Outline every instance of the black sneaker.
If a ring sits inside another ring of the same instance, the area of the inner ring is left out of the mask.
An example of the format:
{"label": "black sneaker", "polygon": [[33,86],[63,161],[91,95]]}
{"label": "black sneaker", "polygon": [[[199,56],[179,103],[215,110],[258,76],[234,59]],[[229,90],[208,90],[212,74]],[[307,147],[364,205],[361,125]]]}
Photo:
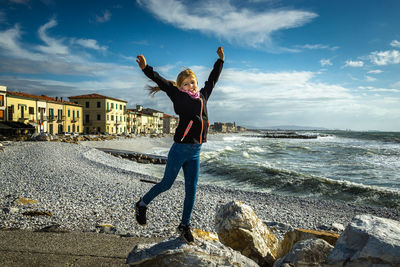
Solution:
{"label": "black sneaker", "polygon": [[146,213],[147,207],[145,206],[140,206],[139,204],[141,200],[141,199],[136,203],[135,208],[135,213],[136,221],[141,225],[145,225],[147,223],[146,218]]}
{"label": "black sneaker", "polygon": [[191,232],[189,224],[188,226],[183,226],[185,225],[180,224],[177,229],[183,238],[185,239],[187,243],[191,243],[194,242],[194,238]]}

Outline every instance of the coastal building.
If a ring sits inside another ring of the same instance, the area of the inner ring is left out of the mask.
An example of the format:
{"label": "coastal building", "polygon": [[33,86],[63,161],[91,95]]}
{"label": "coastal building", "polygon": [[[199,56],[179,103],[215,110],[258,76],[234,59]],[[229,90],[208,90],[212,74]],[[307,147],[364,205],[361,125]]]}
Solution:
{"label": "coastal building", "polygon": [[148,115],[149,125],[149,129],[148,129],[151,134],[159,134],[163,133],[163,112],[154,109],[148,108],[144,109],[142,109],[142,113]]}
{"label": "coastal building", "polygon": [[[46,132],[54,135],[57,134],[61,134],[67,132],[68,125],[67,125],[65,112],[66,106],[72,107],[77,112],[82,114],[82,107],[77,104],[50,97],[45,95],[34,95],[20,92],[6,91],[6,98],[7,102],[5,112],[6,121],[13,122],[18,122],[32,126],[35,128],[35,132]],[[81,133],[82,126],[73,129],[69,132]],[[77,125],[82,125],[82,121],[77,120],[74,124]]]}
{"label": "coastal building", "polygon": [[6,109],[7,105],[6,100],[7,99],[6,97],[7,87],[5,86],[0,86],[0,122],[5,121],[6,119]]}
{"label": "coastal building", "polygon": [[7,97],[7,116],[6,120],[9,121],[19,122],[21,123],[28,124],[28,123],[33,125],[35,123],[36,111],[36,100],[33,95],[25,94],[27,93],[7,91],[6,95]]}
{"label": "coastal building", "polygon": [[134,109],[127,109],[127,129],[128,133],[137,134],[141,133],[140,132],[139,126],[141,114]]}
{"label": "coastal building", "polygon": [[167,115],[169,114],[164,114],[163,117],[163,133],[168,134],[175,134],[175,131],[179,121],[179,118],[175,116]]}
{"label": "coastal building", "polygon": [[70,101],[82,105],[83,109],[83,122],[84,132],[89,133],[103,133],[116,134],[127,133],[127,111],[126,107],[127,101],[97,94],[88,94],[69,97]]}
{"label": "coastal building", "polygon": [[66,103],[64,104],[65,124],[65,131],[69,133],[78,133],[83,132],[83,121],[81,115],[82,117],[83,110],[82,106],[79,105],[74,103]]}
{"label": "coastal building", "polygon": [[135,122],[131,124],[135,127],[133,132],[137,134],[158,134],[163,133],[163,113],[160,111],[148,108],[144,109],[142,105],[136,105],[136,109],[128,109],[133,114]]}

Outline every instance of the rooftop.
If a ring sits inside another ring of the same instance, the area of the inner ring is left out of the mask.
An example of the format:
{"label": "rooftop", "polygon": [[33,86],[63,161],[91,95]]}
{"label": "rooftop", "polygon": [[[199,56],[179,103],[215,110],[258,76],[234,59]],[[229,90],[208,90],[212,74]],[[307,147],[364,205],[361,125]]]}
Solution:
{"label": "rooftop", "polygon": [[80,105],[72,102],[60,100],[56,98],[51,97],[44,95],[34,95],[22,92],[7,91],[7,95],[21,97],[28,98],[36,100],[40,100],[45,101],[71,105],[78,106],[82,106]]}
{"label": "rooftop", "polygon": [[109,99],[123,102],[127,103],[127,101],[118,99],[111,97],[106,96],[98,94],[87,94],[85,95],[72,96],[68,98],[71,100],[72,99]]}

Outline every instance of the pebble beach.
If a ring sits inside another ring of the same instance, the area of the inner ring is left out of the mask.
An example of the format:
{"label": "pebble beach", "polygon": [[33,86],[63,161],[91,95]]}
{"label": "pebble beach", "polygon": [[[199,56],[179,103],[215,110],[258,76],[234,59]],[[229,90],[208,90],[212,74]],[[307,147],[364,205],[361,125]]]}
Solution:
{"label": "pebble beach", "polygon": [[[156,237],[168,237],[174,234],[179,223],[183,206],[184,186],[178,179],[171,189],[158,197],[150,204],[147,215],[149,223],[143,227],[136,223],[133,210],[135,202],[154,185],[143,180],[157,182],[160,178],[139,173],[140,164],[113,156],[88,145],[58,142],[4,142],[0,156],[0,229],[17,229],[39,230],[52,225],[67,231],[90,232],[99,231],[100,225],[112,225],[115,234],[147,238]],[[199,184],[195,206],[192,217],[192,227],[215,232],[214,219],[217,207],[233,200],[239,200],[253,208],[258,217],[268,224],[283,231],[293,228],[317,229],[342,231],[356,214],[371,214],[400,221],[400,211],[396,209],[354,205],[350,203],[284,196],[275,194],[226,189],[221,187]],[[136,138],[129,141],[132,145],[131,150],[138,152],[151,149],[151,142],[157,142],[157,139],[146,139]],[[30,211],[41,211],[48,215],[36,216],[25,215]],[[34,200],[35,203],[27,204],[17,203],[20,198]],[[135,151],[135,141],[138,147]],[[103,141],[109,143],[114,141]]]}

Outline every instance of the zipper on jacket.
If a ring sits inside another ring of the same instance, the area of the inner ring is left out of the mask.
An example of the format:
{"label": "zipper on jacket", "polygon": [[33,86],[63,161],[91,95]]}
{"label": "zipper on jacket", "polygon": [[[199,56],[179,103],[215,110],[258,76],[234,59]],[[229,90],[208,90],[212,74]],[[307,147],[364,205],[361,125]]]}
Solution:
{"label": "zipper on jacket", "polygon": [[191,120],[186,128],[186,129],[182,138],[181,141],[183,141],[183,140],[186,136],[188,133],[193,123],[193,120]]}
{"label": "zipper on jacket", "polygon": [[200,140],[200,144],[202,144],[202,140],[203,128],[204,127],[203,124],[203,119],[202,115],[203,111],[203,101],[201,97],[200,96],[201,106],[200,117],[201,121],[201,125]]}

